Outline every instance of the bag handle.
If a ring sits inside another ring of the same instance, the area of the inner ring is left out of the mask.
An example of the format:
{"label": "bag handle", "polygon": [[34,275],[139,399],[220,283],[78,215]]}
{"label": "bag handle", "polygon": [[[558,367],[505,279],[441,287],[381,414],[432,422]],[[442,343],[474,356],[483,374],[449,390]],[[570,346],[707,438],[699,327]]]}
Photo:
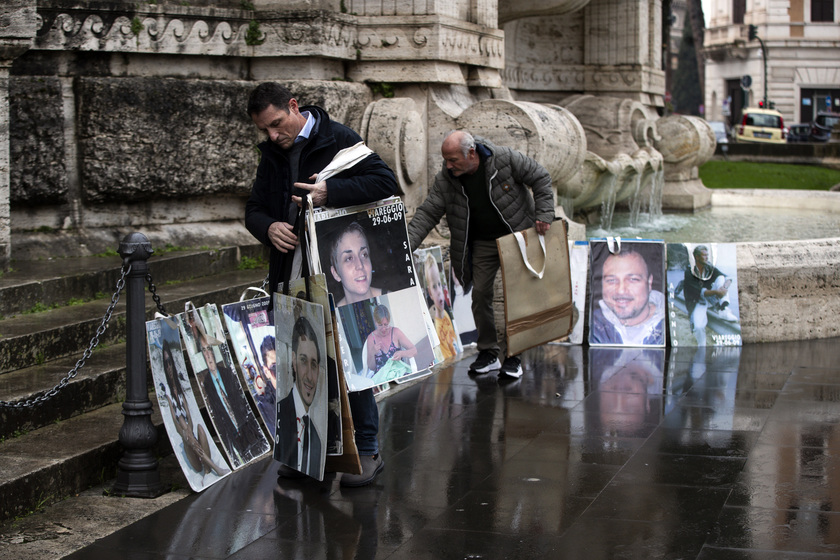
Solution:
{"label": "bag handle", "polygon": [[522,232],[514,232],[514,236],[518,244],[522,258],[527,269],[532,275],[538,279],[542,279],[544,275],[547,260],[545,242],[545,236],[541,234],[538,234],[539,243],[543,254],[543,264],[541,270],[538,272],[532,267],[528,259],[526,251],[526,243]]}
{"label": "bag handle", "polygon": [[[301,205],[295,220],[294,229],[297,236],[301,249],[301,276],[305,279],[306,300],[311,302],[310,278],[311,264],[310,266],[308,243],[306,237],[306,232],[307,210],[311,206],[308,194],[301,194]],[[288,296],[289,294],[289,286],[291,278],[292,262],[294,258],[292,255],[292,259],[287,259],[287,265],[284,269],[284,275],[282,281],[283,287],[282,294]]]}
{"label": "bag handle", "polygon": [[621,250],[621,236],[616,237],[608,236],[606,239],[608,250],[613,254],[619,254]]}
{"label": "bag handle", "polygon": [[249,291],[254,291],[261,295],[261,297],[269,297],[269,294],[264,289],[257,287],[249,287],[245,289],[240,297],[239,301],[242,302],[246,299],[253,299],[251,298],[245,298]]}

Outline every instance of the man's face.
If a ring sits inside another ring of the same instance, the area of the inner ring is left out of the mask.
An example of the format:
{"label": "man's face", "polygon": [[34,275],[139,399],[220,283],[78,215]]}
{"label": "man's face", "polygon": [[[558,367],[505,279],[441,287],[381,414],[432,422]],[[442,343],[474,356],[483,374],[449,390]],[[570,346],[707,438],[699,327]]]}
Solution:
{"label": "man's face", "polygon": [[297,352],[292,354],[293,358],[293,365],[295,373],[295,384],[307,411],[313,402],[317,388],[319,373],[318,351],[315,342],[301,338],[298,343]]}
{"label": "man's face", "polygon": [[201,351],[204,358],[206,362],[208,369],[215,372],[217,370],[217,366],[214,353],[212,348],[207,341],[200,341]]}
{"label": "man's face", "polygon": [[283,109],[270,105],[260,113],[252,115],[252,119],[259,130],[266,133],[270,140],[284,150],[291,148],[295,140],[303,127],[305,120],[299,111],[296,100],[292,98],[287,109]]}
{"label": "man's face", "polygon": [[602,286],[603,298],[607,306],[612,310],[625,326],[632,326],[642,323],[649,315],[649,296],[652,286],[652,278],[642,257],[636,253],[630,253],[623,256],[619,255],[609,255],[604,264]]}
{"label": "man's face", "polygon": [[348,301],[353,302],[365,299],[369,296],[372,274],[372,266],[368,244],[366,238],[356,231],[351,231],[344,234],[336,248],[336,266],[331,266],[331,271],[335,279],[341,283]]}
{"label": "man's face", "polygon": [[275,380],[276,368],[276,350],[268,350],[265,355],[265,362],[263,368],[268,379],[274,384]]}
{"label": "man's face", "polygon": [[478,169],[479,159],[474,149],[471,149],[465,157],[456,135],[452,135],[444,141],[441,152],[447,168],[453,176],[458,177],[465,174],[472,174]]}
{"label": "man's face", "polygon": [[703,266],[708,263],[708,249],[702,249],[695,253],[695,260],[697,265],[701,265]]}

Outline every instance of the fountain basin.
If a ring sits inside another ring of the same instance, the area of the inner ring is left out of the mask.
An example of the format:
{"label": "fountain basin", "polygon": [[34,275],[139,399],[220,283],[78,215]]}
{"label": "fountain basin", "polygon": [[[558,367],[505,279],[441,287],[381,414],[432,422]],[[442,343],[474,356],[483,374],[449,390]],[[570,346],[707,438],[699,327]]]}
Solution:
{"label": "fountain basin", "polygon": [[[771,231],[766,240],[749,241],[737,239],[721,240],[737,243],[738,277],[742,333],[743,343],[824,338],[840,336],[840,322],[836,318],[840,313],[840,192],[729,189],[712,191],[711,198],[712,209],[746,208],[786,209],[819,213],[825,224],[823,236],[806,239],[790,239],[778,240]],[[695,232],[690,239],[669,238],[665,241],[701,242],[712,241],[711,237],[701,238]],[[591,236],[616,235],[630,236],[620,233],[609,233],[602,231],[587,233]],[[665,238],[654,233],[639,234],[649,238]]]}

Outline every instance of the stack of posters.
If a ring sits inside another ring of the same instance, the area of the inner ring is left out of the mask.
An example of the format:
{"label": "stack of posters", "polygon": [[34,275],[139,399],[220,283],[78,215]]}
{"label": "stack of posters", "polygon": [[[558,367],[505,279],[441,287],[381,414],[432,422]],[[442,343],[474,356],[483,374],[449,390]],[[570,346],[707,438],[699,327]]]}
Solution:
{"label": "stack of posters", "polygon": [[176,316],[198,386],[206,405],[207,411],[219,437],[221,445],[234,469],[239,469],[270,451],[270,444],[249,404],[230,354],[225,335],[216,306],[211,303],[197,310],[188,302],[186,311]]}
{"label": "stack of posters", "polygon": [[222,306],[225,321],[236,356],[253,401],[272,439],[275,435],[276,371],[275,332],[273,314],[269,312],[270,296],[261,297]]}

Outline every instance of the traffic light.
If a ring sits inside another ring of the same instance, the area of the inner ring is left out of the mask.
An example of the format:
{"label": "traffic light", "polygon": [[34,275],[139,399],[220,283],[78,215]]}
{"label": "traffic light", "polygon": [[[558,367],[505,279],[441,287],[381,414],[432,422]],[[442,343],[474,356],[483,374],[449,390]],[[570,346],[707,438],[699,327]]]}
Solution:
{"label": "traffic light", "polygon": [[757,26],[750,23],[749,28],[748,37],[750,41],[755,40],[757,37]]}

